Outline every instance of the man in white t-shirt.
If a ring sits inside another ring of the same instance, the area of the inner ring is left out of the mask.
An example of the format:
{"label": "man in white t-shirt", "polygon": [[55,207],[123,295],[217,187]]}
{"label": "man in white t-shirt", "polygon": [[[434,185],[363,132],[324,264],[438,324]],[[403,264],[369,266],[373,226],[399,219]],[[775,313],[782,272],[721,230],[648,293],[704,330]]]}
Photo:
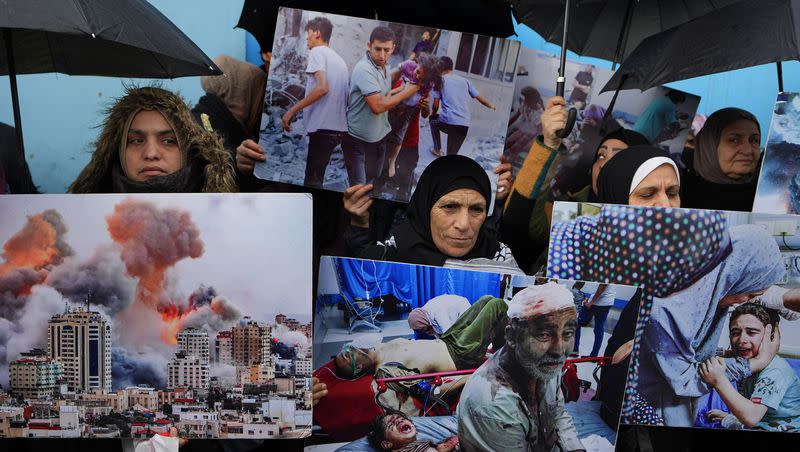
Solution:
{"label": "man in white t-shirt", "polygon": [[[603,284],[598,284],[598,288],[592,296],[583,301],[583,309],[580,310],[578,318],[579,327],[587,326],[593,317],[594,320],[594,329],[593,327],[594,338],[592,350],[588,356],[598,356],[603,340],[605,329],[605,323],[609,312],[615,301],[616,295],[616,291],[613,285]],[[580,327],[576,332],[576,336],[573,356],[577,356],[580,338]],[[583,283],[579,281],[573,288],[582,289]]]}
{"label": "man in white t-shirt", "polygon": [[412,310],[408,317],[408,322],[411,329],[417,332],[438,338],[452,326],[459,318],[464,313],[470,308],[471,304],[465,297],[456,295],[445,294],[430,299],[423,307]]}
{"label": "man in white t-shirt", "polygon": [[287,131],[291,130],[291,123],[298,112],[303,109],[303,123],[309,138],[304,185],[321,188],[323,184],[325,172],[333,150],[340,145],[343,134],[347,133],[346,111],[349,86],[349,71],[344,59],[328,46],[333,27],[330,21],[323,17],[316,17],[308,22],[305,27],[307,44],[309,51],[306,72],[306,84],[305,97],[290,108],[282,118],[282,128]]}

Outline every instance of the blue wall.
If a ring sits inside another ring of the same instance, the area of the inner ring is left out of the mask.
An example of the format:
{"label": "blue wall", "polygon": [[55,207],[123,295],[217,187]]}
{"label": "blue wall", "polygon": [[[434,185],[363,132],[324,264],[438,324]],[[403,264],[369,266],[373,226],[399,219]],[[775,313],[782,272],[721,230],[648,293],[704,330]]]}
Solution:
{"label": "blue wall", "polygon": [[[35,182],[46,192],[56,193],[63,192],[87,162],[103,116],[101,111],[122,93],[122,83],[130,80],[96,77],[73,77],[59,74],[19,75],[18,82],[26,150]],[[149,0],[154,5],[180,28],[211,58],[221,53],[260,64],[257,44],[242,30],[234,28],[242,8],[243,0]],[[675,83],[670,86],[702,96],[699,112],[707,114],[726,106],[737,106],[753,112],[759,119],[766,134],[777,89],[774,65],[762,66]],[[198,77],[164,80],[165,87],[179,92],[193,104],[202,94]],[[524,25],[519,25],[516,38],[526,46],[554,53],[558,52],[558,46],[545,43],[541,37]],[[0,121],[13,124],[8,77],[0,77]],[[785,91],[800,91],[800,62],[784,63]],[[609,68],[610,62],[570,55],[571,58]]]}
{"label": "blue wall", "polygon": [[[92,142],[100,132],[97,128],[103,117],[102,110],[123,92],[122,82],[147,83],[142,79],[135,80],[101,77],[76,77],[60,74],[39,74],[17,76],[26,152],[35,182],[44,192],[57,193],[63,192],[89,160]],[[222,52],[241,59],[245,58],[245,31],[234,28],[241,12],[243,0],[148,0],[174,23],[212,59]],[[163,81],[165,88],[179,92],[193,104],[202,94],[198,76]],[[13,125],[13,118],[8,77],[0,77],[0,121]]]}

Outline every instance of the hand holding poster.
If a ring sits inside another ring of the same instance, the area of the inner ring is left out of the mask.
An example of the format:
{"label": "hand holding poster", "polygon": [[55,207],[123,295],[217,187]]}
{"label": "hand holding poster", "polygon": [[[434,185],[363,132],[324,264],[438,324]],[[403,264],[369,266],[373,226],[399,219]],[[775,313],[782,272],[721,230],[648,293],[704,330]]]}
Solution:
{"label": "hand holding poster", "polygon": [[373,184],[371,196],[407,202],[420,174],[433,159],[443,154],[462,154],[478,161],[497,183],[492,171],[500,162],[511,102],[515,68],[520,46],[518,42],[472,34],[292,9],[282,8],[279,15],[266,95],[260,142],[267,153],[267,160],[256,165],[255,174],[258,178],[339,191],[358,184]]}

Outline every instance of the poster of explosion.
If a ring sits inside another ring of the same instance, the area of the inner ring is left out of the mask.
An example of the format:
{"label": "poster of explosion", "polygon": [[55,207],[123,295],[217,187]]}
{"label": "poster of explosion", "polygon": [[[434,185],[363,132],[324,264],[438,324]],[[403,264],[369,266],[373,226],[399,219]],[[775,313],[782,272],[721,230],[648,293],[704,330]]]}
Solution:
{"label": "poster of explosion", "polygon": [[314,369],[318,402],[314,407],[314,434],[309,440],[320,450],[357,451],[409,450],[466,451],[577,450],[611,452],[615,447],[617,418],[621,406],[627,368],[624,351],[633,334],[641,293],[632,287],[445,268],[332,257],[321,258],[315,316]]}
{"label": "poster of explosion", "polygon": [[356,184],[373,183],[372,197],[408,202],[421,173],[431,161],[441,155],[458,154],[473,158],[485,168],[494,182],[498,179],[491,170],[500,162],[513,90],[514,74],[520,47],[519,42],[467,33],[287,8],[282,8],[278,15],[259,142],[266,152],[266,161],[255,164],[255,175],[262,179],[339,191]]}
{"label": "poster of explosion", "polygon": [[780,93],[777,98],[770,126],[767,142],[760,173],[753,211],[757,212],[781,214],[800,214],[800,93]]}
{"label": "poster of explosion", "polygon": [[0,197],[0,241],[3,245],[0,266],[0,417],[9,421],[9,437],[148,437],[175,428],[185,438],[270,438],[303,437],[310,432],[311,310],[311,198],[306,195],[199,195],[49,195]]}
{"label": "poster of explosion", "polygon": [[559,202],[555,204],[548,262],[548,277],[606,276],[606,281],[644,283],[641,314],[635,333],[635,343],[630,348],[630,365],[620,423],[730,430],[749,430],[762,439],[765,432],[800,432],[800,253],[800,237],[797,216],[756,213]]}
{"label": "poster of explosion", "polygon": [[[556,172],[552,188],[556,199],[568,199],[590,184],[590,170],[602,137],[620,127],[638,132],[650,142],[667,151],[679,166],[683,165],[681,158],[700,99],[698,96],[663,87],[655,87],[644,91],[634,90],[620,91],[612,112],[605,116],[614,92],[599,93],[614,73],[610,70],[567,59],[565,95],[568,107],[577,109],[576,125],[570,135],[562,141],[567,151],[564,156],[559,155],[552,166]],[[514,95],[504,153],[518,173],[536,136],[542,134],[541,116],[549,98],[555,95],[556,80],[560,61],[555,55],[523,47],[516,70]]]}

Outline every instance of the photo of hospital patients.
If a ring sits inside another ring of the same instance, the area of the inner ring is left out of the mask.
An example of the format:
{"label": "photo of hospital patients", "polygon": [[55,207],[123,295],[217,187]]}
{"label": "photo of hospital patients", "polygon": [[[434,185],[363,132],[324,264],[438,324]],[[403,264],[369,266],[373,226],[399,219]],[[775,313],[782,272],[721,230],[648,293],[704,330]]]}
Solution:
{"label": "photo of hospital patients", "polygon": [[594,277],[604,281],[646,285],[635,338],[621,422],[631,424],[789,432],[800,432],[800,252],[800,236],[797,216],[752,213],[611,205],[556,203],[547,275],[555,277]]}
{"label": "photo of hospital patients", "polygon": [[[664,150],[681,167],[687,166],[681,160],[700,99],[698,96],[662,87],[655,87],[642,92],[635,90],[620,91],[611,112],[607,112],[615,92],[599,93],[614,73],[610,70],[574,61],[567,60],[565,95],[562,103],[567,108],[575,108],[577,112],[576,124],[571,133],[553,147],[562,149],[551,166],[555,172],[551,186],[556,200],[587,200],[591,186],[591,169],[605,136],[623,129],[637,138],[635,144],[654,145]],[[559,63],[558,56],[524,47],[520,53],[514,89],[514,96],[505,147],[505,155],[518,173],[531,149],[535,149],[536,137],[544,134],[542,119],[548,100],[555,95],[556,80]],[[545,141],[538,145],[549,145]],[[622,140],[629,146],[628,140]]]}
{"label": "photo of hospital patients", "polygon": [[633,337],[641,294],[635,287],[576,281],[559,281],[527,276],[334,257],[321,258],[315,324],[313,387],[314,432],[308,451],[503,451],[564,450],[613,451],[627,370],[627,357]]}
{"label": "photo of hospital patients", "polygon": [[430,162],[443,155],[464,155],[477,161],[487,171],[496,186],[497,177],[492,170],[501,162],[520,44],[514,41],[466,33],[281,7],[278,18],[263,111],[259,144],[267,151],[266,160],[256,164],[254,174],[261,179],[344,192],[348,187],[369,185],[370,197],[407,202],[421,173]]}
{"label": "photo of hospital patients", "polygon": [[779,93],[774,108],[761,168],[761,175],[757,176],[758,186],[752,211],[758,212],[782,214],[800,214],[800,179],[798,175],[800,171],[800,93]]}

